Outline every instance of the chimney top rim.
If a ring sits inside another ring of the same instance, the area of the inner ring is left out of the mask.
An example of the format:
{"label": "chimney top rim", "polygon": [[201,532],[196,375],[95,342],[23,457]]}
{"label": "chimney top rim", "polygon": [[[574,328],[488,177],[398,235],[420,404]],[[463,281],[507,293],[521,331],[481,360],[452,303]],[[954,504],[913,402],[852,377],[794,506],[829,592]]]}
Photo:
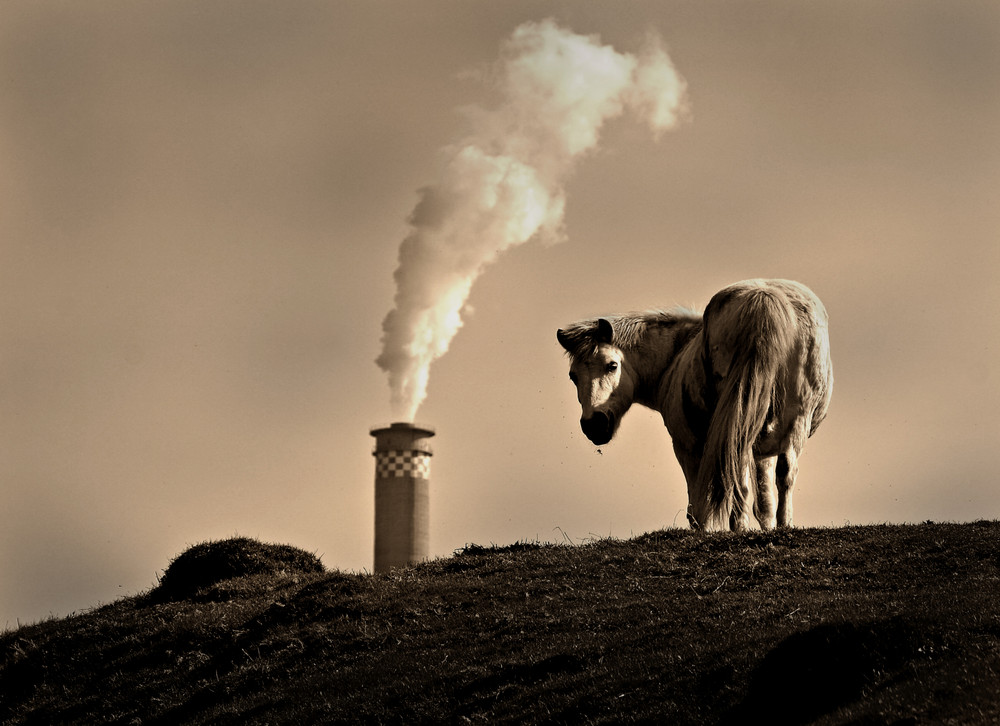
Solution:
{"label": "chimney top rim", "polygon": [[384,432],[395,431],[409,431],[427,436],[434,436],[436,432],[435,429],[424,424],[409,422],[394,422],[388,425],[378,425],[370,429],[370,435],[376,436]]}

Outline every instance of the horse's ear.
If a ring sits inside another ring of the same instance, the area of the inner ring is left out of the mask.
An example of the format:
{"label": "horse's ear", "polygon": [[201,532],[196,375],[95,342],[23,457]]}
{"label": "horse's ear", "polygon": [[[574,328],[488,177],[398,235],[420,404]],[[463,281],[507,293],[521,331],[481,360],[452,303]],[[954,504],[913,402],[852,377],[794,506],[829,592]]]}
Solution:
{"label": "horse's ear", "polygon": [[557,339],[560,345],[568,352],[572,352],[572,349],[568,334],[562,329],[557,329]]}
{"label": "horse's ear", "polygon": [[611,323],[606,319],[602,318],[598,320],[597,327],[597,333],[598,341],[602,343],[611,343],[613,338],[613,328]]}

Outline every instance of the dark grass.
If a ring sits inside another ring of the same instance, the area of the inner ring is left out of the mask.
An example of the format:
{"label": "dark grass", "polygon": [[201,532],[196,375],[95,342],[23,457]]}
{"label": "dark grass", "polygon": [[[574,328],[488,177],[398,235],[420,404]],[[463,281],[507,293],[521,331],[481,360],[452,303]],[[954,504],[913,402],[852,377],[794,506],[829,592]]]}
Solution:
{"label": "dark grass", "polygon": [[580,546],[522,543],[506,547],[469,546],[455,556],[383,576],[355,575],[285,565],[200,585],[184,595],[156,590],[73,617],[28,626],[0,635],[0,722],[19,724],[96,723],[148,724],[341,723],[427,723],[926,724],[1000,723],[1000,522],[855,527],[712,535],[670,529],[627,541],[603,540]]}

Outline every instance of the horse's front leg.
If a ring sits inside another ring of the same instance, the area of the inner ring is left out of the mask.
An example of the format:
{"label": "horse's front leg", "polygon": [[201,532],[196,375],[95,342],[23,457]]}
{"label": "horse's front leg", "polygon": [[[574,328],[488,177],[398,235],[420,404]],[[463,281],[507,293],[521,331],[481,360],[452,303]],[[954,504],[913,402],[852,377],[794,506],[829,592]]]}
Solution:
{"label": "horse's front leg", "polygon": [[770,530],[775,528],[777,524],[778,488],[775,480],[776,472],[777,456],[757,458],[755,463],[756,473],[756,498],[754,504],[754,514],[762,530]]}
{"label": "horse's front leg", "polygon": [[692,502],[695,495],[694,488],[698,471],[700,464],[700,459],[690,454],[683,449],[679,447],[674,443],[673,447],[675,455],[681,467],[685,477],[688,491],[688,505],[686,515],[689,526],[693,529],[701,529],[702,525],[697,520],[694,516]]}

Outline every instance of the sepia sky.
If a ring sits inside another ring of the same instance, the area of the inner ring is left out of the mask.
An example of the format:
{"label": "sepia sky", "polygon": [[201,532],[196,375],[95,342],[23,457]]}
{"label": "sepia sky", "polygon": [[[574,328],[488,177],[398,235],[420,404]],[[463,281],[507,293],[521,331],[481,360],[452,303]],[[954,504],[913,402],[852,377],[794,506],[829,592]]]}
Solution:
{"label": "sepia sky", "polygon": [[1000,5],[962,0],[863,2],[467,2],[15,2],[0,8],[0,629],[76,611],[149,589],[172,558],[194,543],[241,534],[317,552],[327,567],[360,572],[372,568],[373,470],[371,427],[393,420],[386,374],[377,367],[383,320],[393,305],[397,253],[420,192],[443,176],[446,148],[469,135],[473,110],[496,105],[495,60],[518,25],[544,19],[632,54],[656,31],[687,86],[689,117],[657,138],[629,113],[605,122],[598,145],[574,160],[566,179],[562,242],[519,244],[481,270],[448,353],[435,362],[417,420],[436,428],[431,489],[431,548],[440,557],[464,545],[622,537],[685,523],[686,487],[658,415],[636,407],[627,416],[615,441],[597,451],[578,430],[579,410],[554,330],[581,317],[679,304],[702,308],[721,286],[750,277],[789,277],[808,284],[829,308],[836,385],[829,417],[806,447],[795,495],[796,524],[807,526],[1000,518],[996,464],[1000,402]]}

